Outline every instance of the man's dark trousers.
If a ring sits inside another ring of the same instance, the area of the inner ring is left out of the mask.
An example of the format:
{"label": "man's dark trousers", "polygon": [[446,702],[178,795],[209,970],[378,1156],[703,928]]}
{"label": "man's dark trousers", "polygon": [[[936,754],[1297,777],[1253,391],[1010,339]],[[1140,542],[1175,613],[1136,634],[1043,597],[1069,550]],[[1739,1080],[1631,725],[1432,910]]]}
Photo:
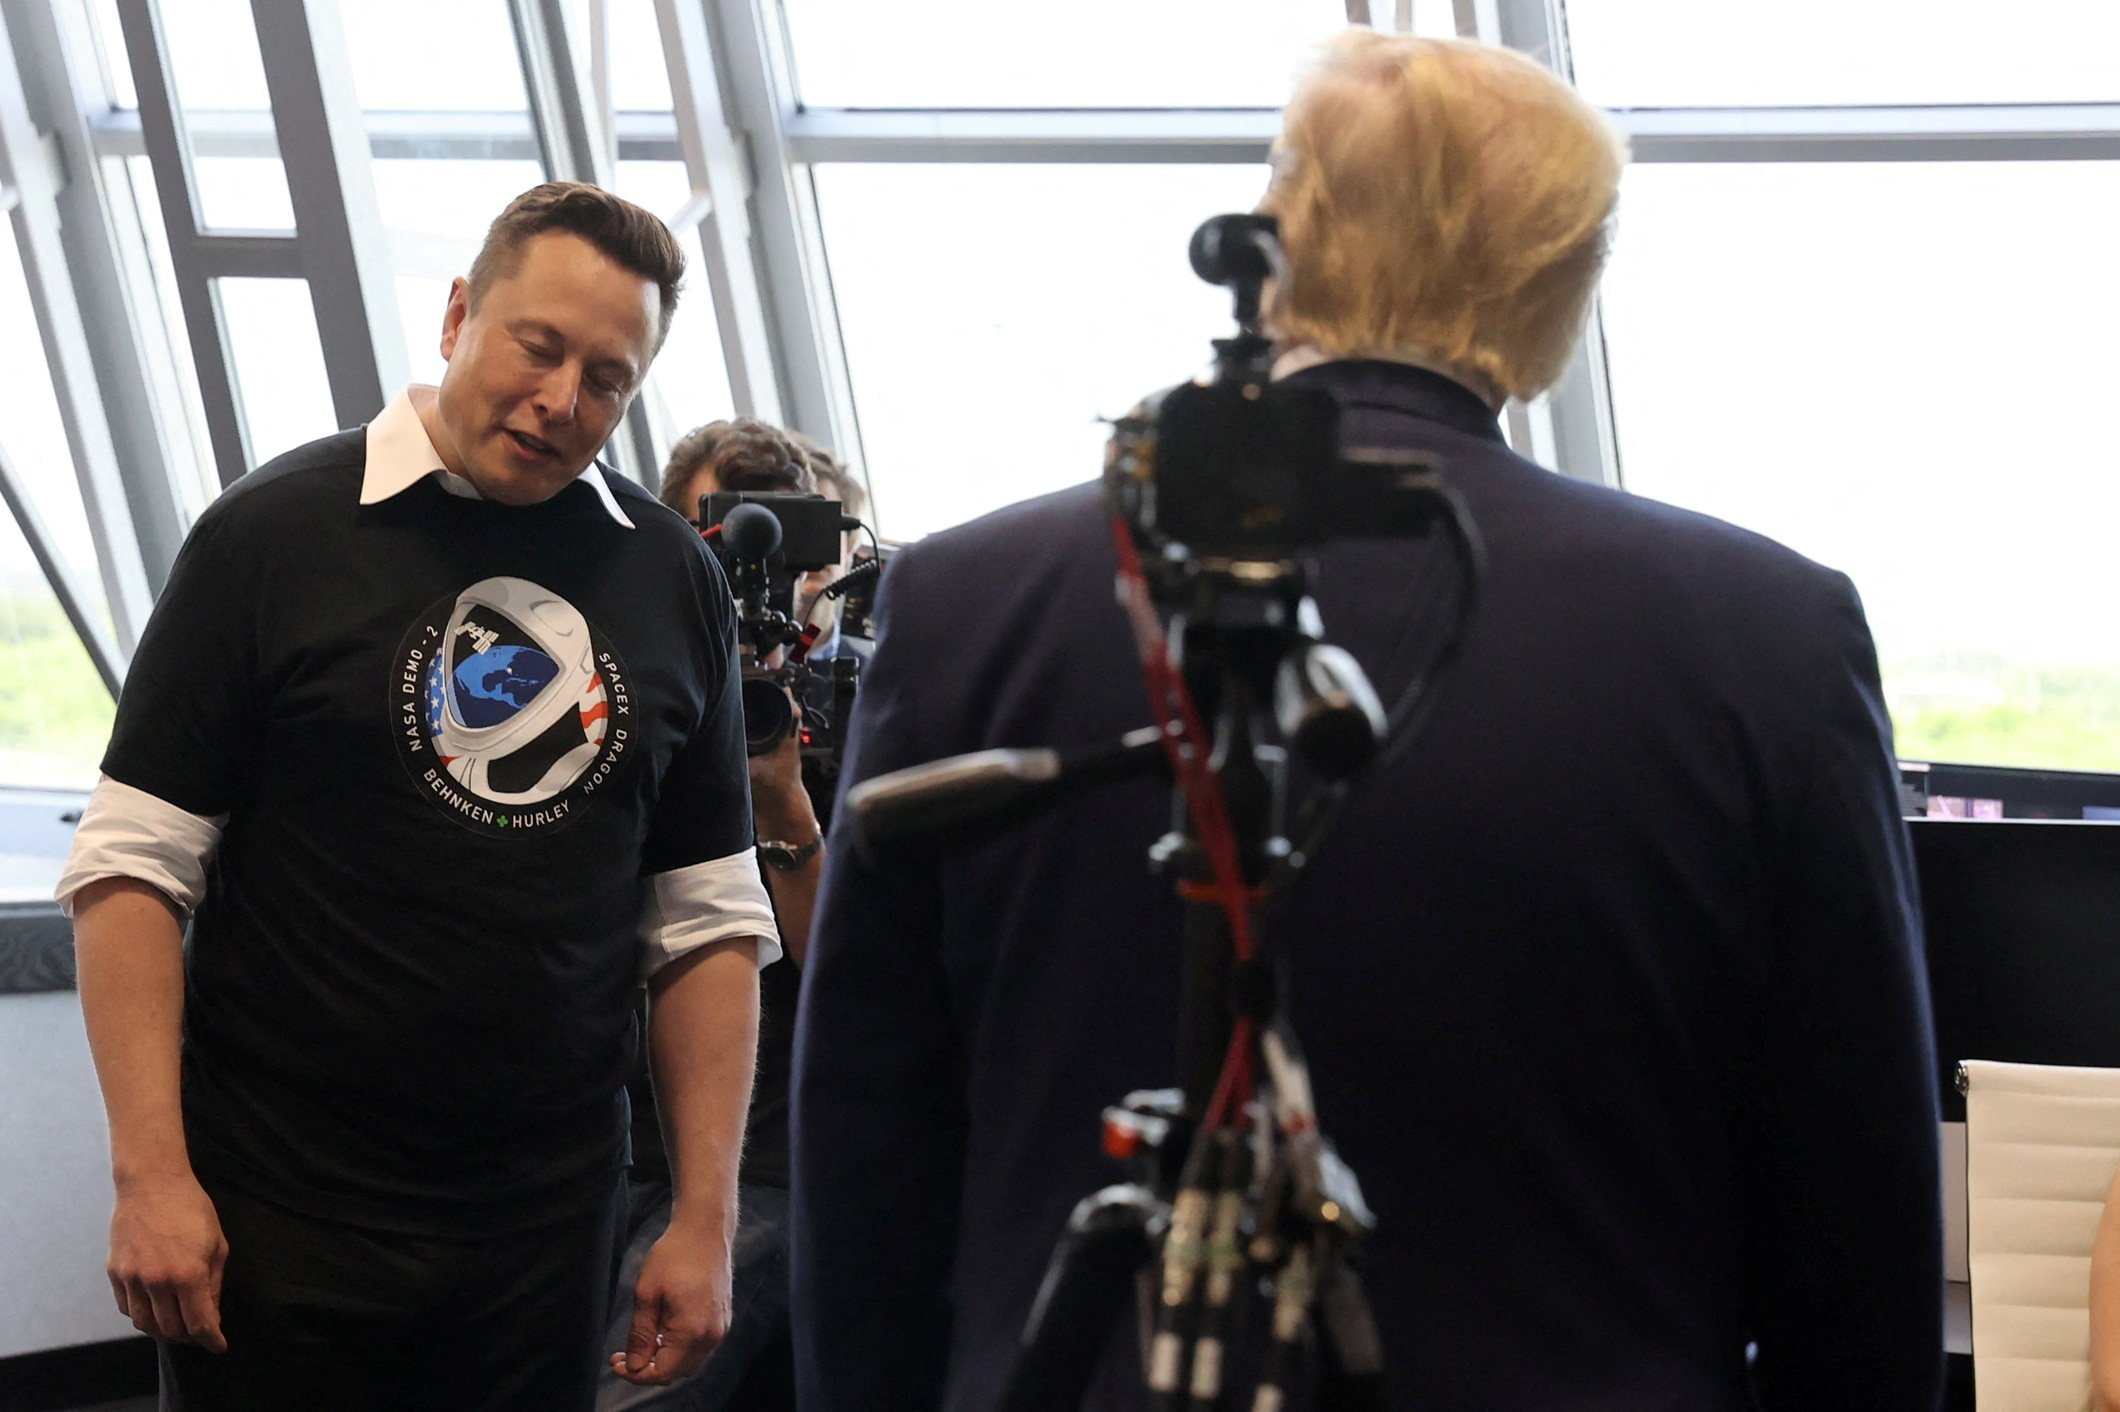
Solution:
{"label": "man's dark trousers", "polygon": [[299,1214],[220,1183],[206,1182],[230,1249],[220,1301],[228,1352],[216,1355],[194,1346],[162,1346],[162,1412],[478,1412],[582,1412],[591,1404],[614,1275],[612,1256],[623,1207],[621,1179],[615,1172],[606,1190],[573,1212],[527,1229],[478,1238],[450,1239],[360,1229]]}

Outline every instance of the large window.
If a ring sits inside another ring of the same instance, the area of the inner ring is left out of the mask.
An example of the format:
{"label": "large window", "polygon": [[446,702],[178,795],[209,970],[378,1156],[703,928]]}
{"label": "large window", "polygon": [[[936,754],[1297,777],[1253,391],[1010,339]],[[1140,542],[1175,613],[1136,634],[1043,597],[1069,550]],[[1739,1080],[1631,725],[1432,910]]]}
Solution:
{"label": "large window", "polygon": [[1025,497],[1096,477],[1108,431],[1100,419],[1120,416],[1145,394],[1193,376],[1211,356],[1208,340],[1228,333],[1228,294],[1198,281],[1187,266],[1188,237],[1204,215],[1255,205],[1267,177],[1263,167],[860,166],[820,168],[817,183],[833,283],[883,533],[909,539]]}
{"label": "large window", "polygon": [[2104,102],[2120,99],[2120,7],[2107,0],[2041,0],[2035,5],[1996,0],[1719,0],[1582,0],[1565,8],[1576,81],[1592,100],[1618,107],[1709,107]]}
{"label": "large window", "polygon": [[[0,506],[0,785],[83,787],[92,784],[115,705],[13,517]],[[0,384],[10,388],[9,414],[0,424],[0,450],[85,601],[82,606],[107,630],[109,615],[94,544],[77,485],[57,397],[39,340],[10,222],[0,216],[0,327],[17,333],[0,341]]]}
{"label": "large window", "polygon": [[869,0],[785,0],[801,100],[815,106],[888,109],[1155,108],[1273,107],[1281,103],[1307,47],[1346,25],[1345,0],[1079,0],[1063,9],[976,0],[929,0],[884,4]]}
{"label": "large window", "polygon": [[[1798,0],[1779,6],[1672,0],[1372,0],[1353,9],[1433,35],[1468,28],[1563,66],[1633,134],[1613,264],[1585,353],[1557,393],[1508,416],[1513,441],[1552,467],[1731,519],[1852,575],[1871,615],[1903,754],[1970,763],[2120,770],[2120,655],[2109,644],[2103,541],[2120,508],[2120,479],[2090,417],[2120,369],[2103,331],[2120,316],[2120,283],[2106,249],[2120,205],[2120,10],[2109,0]],[[699,421],[755,410],[827,440],[869,478],[881,532],[907,539],[1098,473],[1108,417],[1200,368],[1230,309],[1185,266],[1186,236],[1206,215],[1256,204],[1279,105],[1316,47],[1346,23],[1348,0],[1088,0],[1059,10],[968,0],[684,0],[668,30],[655,0],[340,0],[344,60],[367,133],[374,205],[358,200],[364,254],[383,252],[412,377],[438,377],[441,309],[494,212],[547,172],[600,179],[672,221],[694,262],[685,301],[632,422],[613,452],[651,481],[657,455]],[[86,109],[114,105],[93,139],[138,334],[183,511],[194,514],[228,467],[232,424],[263,458],[336,422],[323,349],[359,349],[311,290],[357,288],[344,269],[322,279],[269,237],[294,221],[249,0],[158,0],[208,238],[165,231],[148,126],[139,116],[115,0],[27,0],[66,12],[103,50],[69,78]],[[43,509],[100,593],[79,494]],[[0,432],[18,462],[61,461],[23,444],[54,435],[19,416]],[[187,328],[205,290],[219,297],[216,328]]]}
{"label": "large window", "polygon": [[2120,163],[1638,165],[1625,180],[1621,239],[1605,289],[1605,323],[1622,466],[1629,489],[1710,512],[1774,537],[1854,577],[1871,618],[1904,755],[2027,766],[2120,770],[2120,656],[2114,638],[2113,526],[2120,523],[2120,474],[2106,442],[2074,412],[2098,406],[2120,380],[2120,353],[2106,332],[2120,320],[2120,274],[2108,256],[2111,214],[2120,210]]}

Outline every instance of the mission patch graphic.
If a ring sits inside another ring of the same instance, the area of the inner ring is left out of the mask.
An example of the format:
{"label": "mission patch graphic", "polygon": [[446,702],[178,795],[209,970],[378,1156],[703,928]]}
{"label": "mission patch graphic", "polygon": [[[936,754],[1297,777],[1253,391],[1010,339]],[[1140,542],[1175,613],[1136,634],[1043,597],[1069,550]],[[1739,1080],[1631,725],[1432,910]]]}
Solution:
{"label": "mission patch graphic", "polygon": [[390,693],[400,757],[433,804],[478,832],[517,836],[560,828],[578,815],[583,801],[610,783],[631,744],[631,700],[624,671],[614,652],[573,605],[548,589],[519,578],[494,576],[434,603],[401,643]]}

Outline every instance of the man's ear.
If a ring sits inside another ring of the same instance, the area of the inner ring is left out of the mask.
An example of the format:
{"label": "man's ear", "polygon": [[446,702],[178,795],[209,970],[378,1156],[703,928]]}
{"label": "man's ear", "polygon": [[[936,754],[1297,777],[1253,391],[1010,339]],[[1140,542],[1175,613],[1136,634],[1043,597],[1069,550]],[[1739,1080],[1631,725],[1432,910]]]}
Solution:
{"label": "man's ear", "polygon": [[469,313],[470,292],[467,279],[458,277],[453,280],[446,308],[439,347],[440,354],[446,362],[452,355],[463,324]]}

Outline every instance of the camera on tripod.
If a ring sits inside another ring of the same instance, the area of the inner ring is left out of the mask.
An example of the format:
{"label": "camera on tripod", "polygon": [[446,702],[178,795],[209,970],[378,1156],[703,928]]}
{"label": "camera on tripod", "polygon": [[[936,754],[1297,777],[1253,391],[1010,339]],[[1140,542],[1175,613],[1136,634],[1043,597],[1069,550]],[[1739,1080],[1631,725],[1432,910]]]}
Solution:
{"label": "camera on tripod", "polygon": [[[1185,902],[1176,1090],[1135,1092],[1106,1113],[1107,1153],[1131,1161],[1131,1177],[1080,1202],[1048,1270],[998,1404],[1006,1412],[1073,1412],[1081,1407],[1122,1306],[1137,1303],[1145,1388],[1157,1408],[1226,1406],[1225,1350],[1246,1343],[1254,1408],[1280,1408],[1308,1387],[1322,1409],[1380,1406],[1382,1351],[1353,1257],[1373,1223],[1355,1178],[1320,1131],[1306,1064],[1285,1007],[1286,941],[1277,928],[1290,887],[1324,840],[1351,786],[1416,737],[1473,611],[1483,554],[1467,509],[1428,457],[1348,443],[1338,400],[1323,387],[1273,379],[1274,348],[1259,317],[1266,287],[1286,275],[1272,217],[1216,216],[1193,237],[1194,271],[1235,295],[1237,333],[1217,341],[1214,375],[1155,394],[1115,423],[1103,471],[1119,584],[1155,721],[1100,749],[1065,756],[1052,749],[996,749],[930,762],[860,782],[847,794],[859,846],[874,854],[973,843],[1089,788],[1153,772],[1173,783],[1173,828],[1150,852]],[[1326,640],[1310,586],[1318,549],[1346,537],[1404,541],[1407,568],[1441,600],[1432,653],[1385,708],[1353,655]],[[1292,821],[1283,819],[1298,784],[1304,797]]]}
{"label": "camera on tripod", "polygon": [[[736,608],[747,751],[753,756],[767,755],[796,733],[806,771],[833,776],[843,755],[846,727],[859,686],[860,658],[846,652],[820,662],[810,658],[820,630],[803,620],[816,603],[797,604],[796,589],[803,575],[842,564],[842,534],[858,526],[843,515],[840,502],[812,494],[776,492],[721,492],[701,496],[698,524],[728,577]],[[879,568],[856,567],[818,595],[860,603],[872,595]]]}

